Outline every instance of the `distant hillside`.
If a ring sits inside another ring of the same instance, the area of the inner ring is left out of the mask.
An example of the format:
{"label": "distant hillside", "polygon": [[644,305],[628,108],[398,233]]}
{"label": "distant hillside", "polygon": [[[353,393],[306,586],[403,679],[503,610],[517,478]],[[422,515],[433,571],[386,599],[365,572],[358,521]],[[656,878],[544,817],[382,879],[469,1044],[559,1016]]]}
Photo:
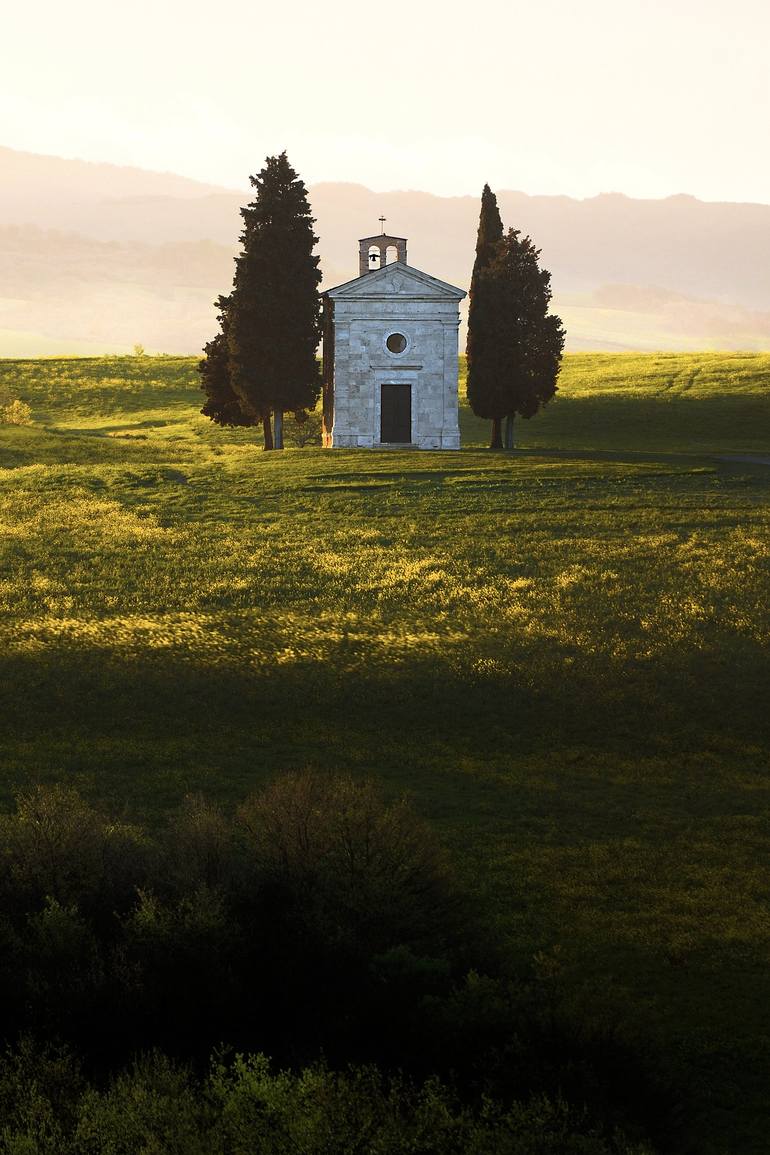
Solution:
{"label": "distant hillside", "polygon": [[[152,349],[196,353],[214,326],[213,299],[230,286],[241,221],[238,210],[250,192],[222,189],[170,174],[33,155],[0,148],[0,355],[120,350],[139,342]],[[498,192],[504,222],[532,234],[554,279],[555,305],[567,323],[570,348],[623,349],[770,348],[770,205],[708,204],[686,195],[644,202],[613,193],[586,200]],[[390,229],[409,238],[409,262],[467,288],[474,248],[479,201],[473,197],[444,198],[421,192],[376,193],[359,185],[324,183],[310,188],[326,285],[357,275],[356,239],[377,229],[379,215],[386,215]]]}

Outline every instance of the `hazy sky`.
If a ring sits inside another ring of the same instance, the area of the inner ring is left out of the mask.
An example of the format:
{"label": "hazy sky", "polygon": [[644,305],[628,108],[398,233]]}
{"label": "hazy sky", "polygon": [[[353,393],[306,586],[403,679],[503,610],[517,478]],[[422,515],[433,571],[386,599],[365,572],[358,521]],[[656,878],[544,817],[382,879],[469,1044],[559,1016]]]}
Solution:
{"label": "hazy sky", "polygon": [[376,189],[411,188],[447,194],[477,193],[485,180],[494,187],[586,197],[607,190],[652,198],[685,191],[706,199],[770,201],[770,0],[393,0],[377,5],[361,0],[205,0],[134,0],[120,5],[104,0],[3,0],[3,64],[0,73],[0,144],[18,149],[167,170],[239,188],[269,154],[285,149],[305,180],[357,181]]}

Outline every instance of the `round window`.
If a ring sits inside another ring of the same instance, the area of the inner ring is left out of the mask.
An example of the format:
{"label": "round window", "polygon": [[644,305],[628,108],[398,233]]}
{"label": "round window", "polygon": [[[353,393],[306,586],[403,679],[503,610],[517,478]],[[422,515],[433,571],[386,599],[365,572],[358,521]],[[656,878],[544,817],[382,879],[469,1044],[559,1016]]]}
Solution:
{"label": "round window", "polygon": [[389,351],[395,354],[400,354],[406,349],[407,343],[406,337],[402,334],[398,333],[393,333],[387,338],[386,345]]}

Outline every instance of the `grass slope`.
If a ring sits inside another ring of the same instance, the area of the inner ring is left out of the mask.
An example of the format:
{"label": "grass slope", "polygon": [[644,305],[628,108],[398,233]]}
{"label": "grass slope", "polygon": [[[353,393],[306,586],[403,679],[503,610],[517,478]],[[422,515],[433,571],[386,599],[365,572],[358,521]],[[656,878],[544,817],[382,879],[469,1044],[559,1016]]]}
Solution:
{"label": "grass slope", "polygon": [[0,390],[30,401],[37,426],[0,429],[0,673],[3,798],[20,784],[66,778],[87,793],[149,820],[199,788],[229,804],[281,768],[309,765],[376,773],[393,792],[408,791],[454,849],[521,958],[537,955],[561,996],[655,1047],[693,1091],[693,1151],[764,1151],[770,1057],[770,827],[767,580],[770,555],[770,472],[704,457],[719,450],[767,454],[770,403],[768,355],[649,355],[567,357],[562,392],[544,414],[518,429],[528,454],[511,457],[482,450],[487,426],[463,412],[463,453],[290,452],[262,456],[251,431],[219,431],[198,416],[194,361],[170,358],[0,363]]}

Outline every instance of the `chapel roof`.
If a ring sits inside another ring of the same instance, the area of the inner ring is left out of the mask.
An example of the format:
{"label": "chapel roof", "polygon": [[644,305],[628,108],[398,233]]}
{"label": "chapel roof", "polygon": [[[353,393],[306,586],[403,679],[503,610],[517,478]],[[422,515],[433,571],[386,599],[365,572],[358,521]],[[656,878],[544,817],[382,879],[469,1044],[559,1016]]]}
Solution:
{"label": "chapel roof", "polygon": [[398,236],[391,234],[380,233],[362,238],[359,238],[359,244],[369,241],[402,241],[406,242],[408,238]]}
{"label": "chapel roof", "polygon": [[467,295],[465,291],[402,262],[392,262],[387,265],[323,291],[322,295],[333,298],[358,297],[380,298],[389,296],[426,298],[425,297],[453,298],[459,301]]}

